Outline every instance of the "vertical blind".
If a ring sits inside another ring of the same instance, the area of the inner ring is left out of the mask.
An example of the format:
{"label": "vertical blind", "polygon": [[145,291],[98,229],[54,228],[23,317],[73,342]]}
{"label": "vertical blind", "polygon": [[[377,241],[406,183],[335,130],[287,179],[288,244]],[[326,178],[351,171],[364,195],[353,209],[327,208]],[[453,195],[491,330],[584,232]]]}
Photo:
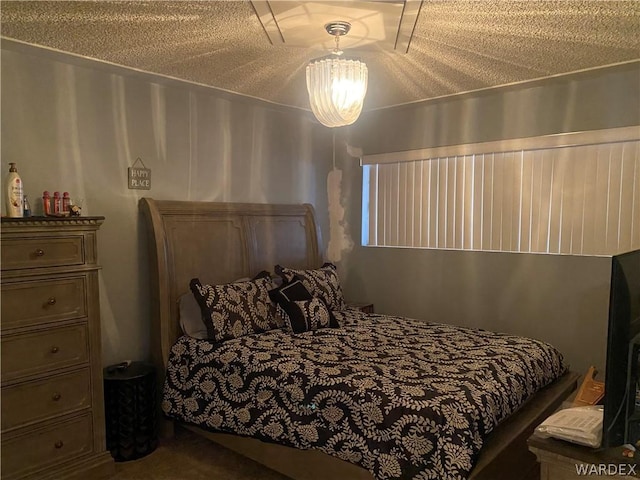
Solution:
{"label": "vertical blind", "polygon": [[640,140],[598,144],[471,154],[393,163],[368,164],[363,166],[363,220],[362,241],[363,245],[427,248],[569,254],[612,254],[640,248]]}

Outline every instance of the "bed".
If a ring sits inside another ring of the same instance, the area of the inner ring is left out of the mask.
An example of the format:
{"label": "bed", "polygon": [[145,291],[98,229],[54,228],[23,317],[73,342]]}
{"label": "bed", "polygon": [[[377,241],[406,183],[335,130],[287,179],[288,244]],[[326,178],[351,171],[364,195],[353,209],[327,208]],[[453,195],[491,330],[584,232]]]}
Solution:
{"label": "bed", "polygon": [[[408,441],[409,461],[397,465],[393,455],[398,452],[398,444],[387,446],[390,436],[383,417],[357,442],[345,438],[340,428],[353,422],[354,409],[368,408],[369,418],[380,417],[382,411],[396,415],[392,423],[421,423],[410,409],[439,408],[432,392],[425,394],[410,372],[420,368],[431,369],[421,351],[430,346],[415,347],[425,335],[450,335],[465,349],[433,349],[429,357],[448,351],[460,367],[476,343],[492,342],[490,333],[346,309],[336,315],[343,328],[318,330],[293,337],[279,329],[235,339],[222,345],[183,336],[179,323],[178,298],[189,292],[191,279],[196,278],[211,285],[224,284],[265,271],[272,272],[278,263],[294,269],[317,269],[322,265],[319,232],[311,205],[283,205],[141,200],[139,205],[148,227],[152,311],[152,358],[157,367],[159,385],[167,384],[167,391],[158,400],[159,408],[171,414],[181,425],[292,478],[304,480],[335,478],[359,480],[379,478],[446,478],[437,468],[449,470],[451,458],[465,457],[465,453],[451,455],[437,466],[425,465],[419,449],[430,450],[432,446]],[[488,434],[471,433],[468,441],[481,449],[470,456],[473,468],[470,473],[463,467],[449,478],[490,479],[521,479],[535,468],[535,457],[527,451],[526,440],[536,425],[557,408],[576,387],[577,375],[565,370],[556,360],[549,360],[556,370],[555,380],[542,378],[536,382],[521,383],[516,390],[524,403],[501,400],[512,405],[492,406],[492,411],[511,413],[507,418],[494,414],[482,419],[480,429]],[[210,392],[211,371],[225,383],[231,378],[239,389],[246,377],[236,359],[260,349],[260,369],[275,368],[286,375],[276,382],[288,389],[289,405],[272,400],[278,393],[257,391],[244,401],[263,402],[260,406],[226,403],[229,418],[251,417],[251,409],[261,408],[272,416],[277,409],[295,429],[310,433],[304,442],[282,439],[282,427],[266,421],[262,428],[231,431],[230,425],[218,416],[205,421],[203,400]],[[270,350],[280,345],[308,371],[320,357],[313,353],[300,355],[315,344],[334,350],[321,359],[322,376],[299,377],[282,366],[292,364],[291,358],[272,357]],[[325,404],[309,400],[305,393],[319,394],[317,389],[328,384],[344,383],[354,406],[348,409],[334,399],[348,394],[342,391],[323,398],[331,400]],[[368,385],[367,368],[382,376],[404,371],[403,385]],[[486,381],[485,394],[476,389],[487,379],[478,375],[475,384],[464,391],[482,404],[491,404],[488,393],[501,387]],[[197,401],[185,408],[179,389],[201,390],[198,379],[207,371],[206,395],[198,393]],[[487,349],[498,357],[520,341],[517,337],[501,336],[499,345]],[[388,337],[390,343],[378,352],[356,340],[369,332],[380,344]],[[189,364],[199,364],[193,351],[216,357],[215,367],[199,365],[189,372]],[[469,418],[454,419],[459,435],[477,430],[468,428]],[[541,359],[550,353],[540,341],[523,347],[523,351],[540,349]],[[163,435],[171,435],[176,420],[163,417]],[[512,367],[504,366],[495,377],[512,384],[515,377],[503,373]],[[416,438],[414,425],[394,436],[405,439]],[[315,421],[311,430],[302,424],[307,416]],[[406,398],[407,392],[421,393],[424,397]],[[441,393],[447,390],[447,381],[441,381]],[[291,404],[292,391],[297,392],[295,405]],[[414,359],[402,358],[409,350]],[[385,372],[385,365],[391,365],[395,370]],[[437,374],[446,379],[446,369]],[[451,369],[449,376],[462,375]],[[542,370],[532,364],[525,368]],[[442,411],[453,411],[445,404]],[[478,422],[478,414],[470,420]]]}

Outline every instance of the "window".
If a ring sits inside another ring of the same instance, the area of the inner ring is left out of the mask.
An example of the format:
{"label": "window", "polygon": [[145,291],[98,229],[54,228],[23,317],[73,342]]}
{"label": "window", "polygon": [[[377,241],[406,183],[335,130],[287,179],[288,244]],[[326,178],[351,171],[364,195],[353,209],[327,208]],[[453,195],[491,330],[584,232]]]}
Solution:
{"label": "window", "polygon": [[572,144],[567,146],[567,135],[452,147],[363,157],[363,196],[362,245],[378,246],[572,254],[609,254],[640,248],[640,129],[636,127],[585,133],[570,137]]}

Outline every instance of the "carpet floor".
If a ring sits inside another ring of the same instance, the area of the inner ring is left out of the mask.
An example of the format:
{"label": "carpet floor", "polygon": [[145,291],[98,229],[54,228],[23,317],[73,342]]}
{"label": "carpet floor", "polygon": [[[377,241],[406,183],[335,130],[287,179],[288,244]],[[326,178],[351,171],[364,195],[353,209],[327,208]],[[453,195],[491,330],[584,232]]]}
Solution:
{"label": "carpet floor", "polygon": [[156,450],[141,459],[116,463],[116,475],[109,480],[290,480],[289,478],[265,467],[251,460],[184,429],[177,429],[174,438],[166,440],[161,440]]}

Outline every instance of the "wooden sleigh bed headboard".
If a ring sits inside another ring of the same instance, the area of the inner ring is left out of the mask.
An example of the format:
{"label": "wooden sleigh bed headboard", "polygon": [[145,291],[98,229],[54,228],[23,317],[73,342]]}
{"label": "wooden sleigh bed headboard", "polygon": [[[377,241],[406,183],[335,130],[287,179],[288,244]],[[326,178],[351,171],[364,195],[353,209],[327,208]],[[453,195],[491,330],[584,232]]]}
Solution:
{"label": "wooden sleigh bed headboard", "polygon": [[263,270],[272,272],[274,265],[279,263],[296,268],[318,268],[322,263],[320,248],[320,233],[316,223],[313,207],[309,204],[287,205],[179,201],[163,201],[143,197],[139,204],[148,228],[152,304],[151,311],[152,330],[151,346],[153,363],[164,373],[162,366],[166,366],[171,346],[181,334],[178,315],[178,298],[189,291],[189,281],[195,277],[209,284],[228,283],[244,277],[251,277]]}

